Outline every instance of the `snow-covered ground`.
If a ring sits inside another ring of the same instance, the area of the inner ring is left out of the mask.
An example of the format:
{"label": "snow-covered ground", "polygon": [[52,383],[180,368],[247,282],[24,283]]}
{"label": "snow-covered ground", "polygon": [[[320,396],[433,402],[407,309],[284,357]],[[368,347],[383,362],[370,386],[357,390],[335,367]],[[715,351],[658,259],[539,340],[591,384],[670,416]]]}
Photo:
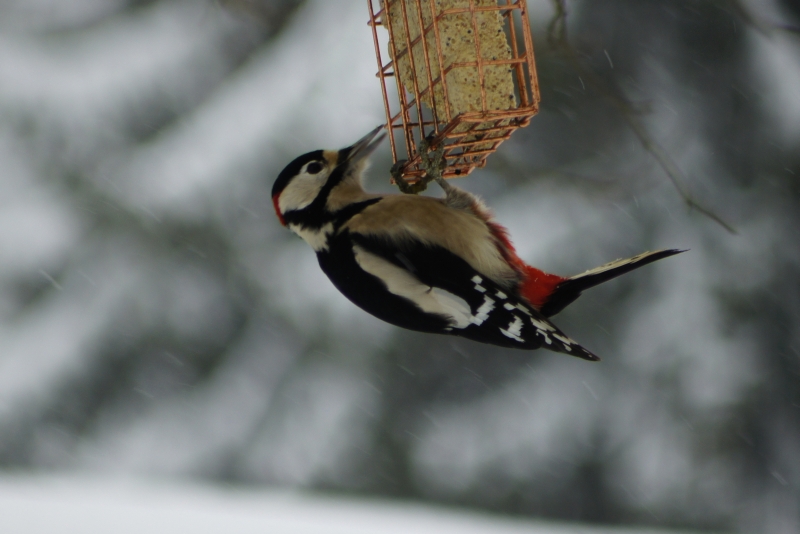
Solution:
{"label": "snow-covered ground", "polygon": [[176,484],[137,480],[40,477],[0,475],[0,533],[5,534],[36,534],[43,533],[76,534],[190,533],[195,534],[231,533],[242,534],[416,534],[433,533],[484,534],[667,534],[672,531],[634,528],[615,529],[507,518],[485,514],[407,503],[326,496],[301,492]]}

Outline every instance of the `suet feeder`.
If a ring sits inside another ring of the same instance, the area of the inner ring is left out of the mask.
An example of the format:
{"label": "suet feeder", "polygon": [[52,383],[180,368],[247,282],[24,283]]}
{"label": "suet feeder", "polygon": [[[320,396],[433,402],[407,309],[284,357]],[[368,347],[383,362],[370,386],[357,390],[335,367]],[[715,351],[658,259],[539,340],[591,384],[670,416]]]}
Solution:
{"label": "suet feeder", "polygon": [[[401,176],[412,183],[425,175],[427,158],[420,154],[421,148],[444,150],[444,178],[468,175],[474,168],[484,166],[489,155],[518,128],[526,126],[537,112],[540,98],[526,0],[369,0],[370,19],[377,58],[393,159]],[[388,31],[387,51],[382,53],[380,43],[386,41],[385,35],[379,37],[379,26]],[[400,143],[405,143],[406,158],[400,152]],[[396,103],[392,97],[395,90],[398,97]]]}

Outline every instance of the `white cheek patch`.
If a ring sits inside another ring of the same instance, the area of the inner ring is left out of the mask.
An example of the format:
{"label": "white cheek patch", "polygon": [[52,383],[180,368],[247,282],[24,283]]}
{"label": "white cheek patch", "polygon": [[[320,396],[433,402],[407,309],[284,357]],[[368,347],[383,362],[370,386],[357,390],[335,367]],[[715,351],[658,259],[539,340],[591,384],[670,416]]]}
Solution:
{"label": "white cheek patch", "polygon": [[281,213],[285,214],[289,211],[303,209],[312,203],[319,194],[326,181],[326,177],[322,172],[317,175],[313,175],[303,174],[296,177],[290,182],[280,195],[278,203]]}

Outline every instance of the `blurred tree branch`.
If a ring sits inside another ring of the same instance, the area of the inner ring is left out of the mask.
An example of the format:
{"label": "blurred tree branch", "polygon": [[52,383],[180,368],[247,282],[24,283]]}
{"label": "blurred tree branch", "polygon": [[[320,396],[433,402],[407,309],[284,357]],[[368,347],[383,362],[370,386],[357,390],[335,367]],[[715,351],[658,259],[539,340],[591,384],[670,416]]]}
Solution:
{"label": "blurred tree branch", "polygon": [[216,0],[217,5],[224,9],[248,18],[267,28],[281,27],[286,19],[302,2],[302,0],[283,0],[275,1],[253,0]]}
{"label": "blurred tree branch", "polygon": [[555,13],[548,26],[548,42],[553,49],[560,53],[587,84],[592,86],[612,105],[619,111],[646,151],[650,153],[664,171],[678,193],[689,208],[695,210],[714,221],[731,233],[736,234],[736,230],[713,211],[698,202],[692,195],[685,184],[687,180],[685,175],[669,153],[655,140],[646,127],[638,118],[639,114],[634,104],[607,81],[598,75],[580,59],[577,52],[569,42],[567,32],[567,11],[566,0],[552,0]]}
{"label": "blurred tree branch", "polygon": [[740,17],[746,23],[752,26],[764,35],[769,35],[777,30],[800,35],[800,27],[789,24],[769,22],[761,18],[754,15],[746,6],[742,0],[721,0],[723,4],[731,6],[733,13]]}

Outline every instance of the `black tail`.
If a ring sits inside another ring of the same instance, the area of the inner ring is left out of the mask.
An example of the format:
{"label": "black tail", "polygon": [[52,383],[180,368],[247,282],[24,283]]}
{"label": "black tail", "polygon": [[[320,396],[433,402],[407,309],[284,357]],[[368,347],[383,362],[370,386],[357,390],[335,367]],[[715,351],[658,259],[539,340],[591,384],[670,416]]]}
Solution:
{"label": "black tail", "polygon": [[541,309],[542,315],[549,317],[558,313],[579,297],[583,290],[590,288],[655,261],[684,252],[686,250],[669,249],[643,253],[628,259],[619,259],[567,279],[559,284]]}

